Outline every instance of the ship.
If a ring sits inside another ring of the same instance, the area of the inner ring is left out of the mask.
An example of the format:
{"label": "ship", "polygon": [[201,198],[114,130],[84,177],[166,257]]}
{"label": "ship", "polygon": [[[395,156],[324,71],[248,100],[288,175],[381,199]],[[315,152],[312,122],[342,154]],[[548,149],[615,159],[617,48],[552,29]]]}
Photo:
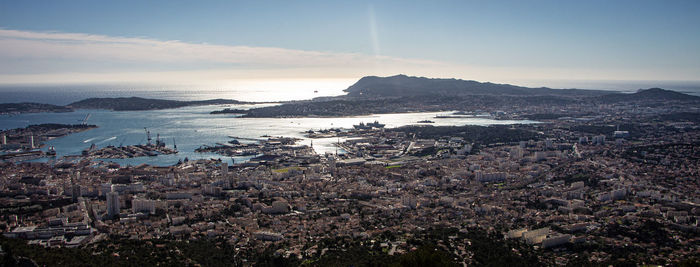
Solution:
{"label": "ship", "polygon": [[386,125],[384,124],[382,124],[377,121],[373,121],[375,122],[364,124],[366,123],[361,122],[357,125],[353,125],[354,128],[358,130],[368,129],[377,128],[382,128]]}
{"label": "ship", "polygon": [[428,120],[420,120],[422,121],[417,121],[417,123],[434,123],[434,121]]}
{"label": "ship", "polygon": [[46,154],[48,156],[56,156],[56,151],[54,147],[55,146],[50,146],[47,151]]}

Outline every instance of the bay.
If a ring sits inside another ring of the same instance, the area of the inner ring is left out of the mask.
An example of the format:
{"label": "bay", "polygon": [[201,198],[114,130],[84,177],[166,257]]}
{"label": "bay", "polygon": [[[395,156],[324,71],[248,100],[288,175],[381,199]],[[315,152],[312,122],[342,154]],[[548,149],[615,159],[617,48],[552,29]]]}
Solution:
{"label": "bay", "polygon": [[[435,116],[448,114],[448,112],[434,112],[381,114],[362,116],[323,118],[242,118],[234,114],[208,114],[212,111],[225,108],[244,109],[263,105],[211,105],[162,110],[134,111],[83,110],[65,113],[36,113],[13,115],[0,115],[0,129],[7,129],[25,127],[32,124],[50,123],[77,124],[90,114],[89,124],[96,124],[98,128],[50,140],[44,150],[49,146],[54,146],[58,157],[69,155],[78,155],[85,149],[94,144],[98,147],[143,144],[147,141],[144,127],[150,131],[154,140],[157,134],[170,147],[176,142],[179,153],[171,155],[160,155],[156,157],[143,157],[127,159],[112,159],[108,160],[124,165],[148,164],[158,166],[167,166],[172,165],[185,158],[192,159],[203,159],[216,158],[230,162],[230,158],[211,153],[195,153],[195,149],[204,145],[214,145],[232,140],[229,136],[260,139],[264,135],[302,138],[301,144],[311,145],[311,139],[303,137],[304,131],[334,128],[350,128],[357,123],[378,121],[390,128],[413,124],[423,120],[432,120],[434,126],[464,125],[500,125],[536,123],[528,120],[496,120],[484,118],[435,118]],[[313,139],[313,146],[317,153],[336,152],[335,143],[344,139],[331,138]],[[247,160],[251,157],[235,157],[236,162]]]}

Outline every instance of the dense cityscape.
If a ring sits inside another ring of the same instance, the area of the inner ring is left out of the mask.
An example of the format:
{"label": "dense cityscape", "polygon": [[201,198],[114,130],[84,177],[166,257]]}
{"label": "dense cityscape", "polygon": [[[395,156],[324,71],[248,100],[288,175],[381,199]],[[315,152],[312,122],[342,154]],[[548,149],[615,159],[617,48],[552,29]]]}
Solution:
{"label": "dense cityscape", "polygon": [[285,266],[392,267],[503,266],[700,267],[700,0],[593,0],[579,1],[459,0],[425,1],[381,0],[352,1],[136,0],[106,1],[81,0],[18,1],[0,0],[0,266]]}
{"label": "dense cityscape", "polygon": [[[444,258],[447,263],[472,265],[498,261],[483,254],[479,247],[468,244],[484,234],[490,245],[503,249],[512,256],[499,259],[537,265],[624,264],[676,264],[696,262],[700,241],[698,233],[699,199],[700,132],[697,100],[650,100],[612,104],[514,107],[510,110],[478,110],[459,112],[452,116],[490,116],[508,118],[537,118],[541,123],[497,126],[430,126],[431,121],[391,129],[378,122],[357,125],[354,129],[309,130],[305,134],[312,139],[343,137],[345,141],[334,144],[345,153],[316,154],[310,146],[297,144],[296,138],[268,137],[252,143],[231,142],[201,149],[227,155],[239,153],[258,155],[248,161],[231,163],[219,159],[182,161],[172,166],[125,166],[103,161],[93,152],[55,163],[5,161],[2,165],[1,177],[3,249],[30,251],[37,246],[52,248],[52,254],[71,248],[100,254],[99,260],[123,260],[134,264],[148,259],[134,251],[132,240],[156,245],[149,259],[163,264],[171,261],[210,265],[183,252],[178,259],[155,257],[159,246],[183,249],[181,241],[204,242],[217,248],[213,257],[225,257],[218,264],[299,264],[322,265],[329,262],[347,262],[407,260],[400,256]],[[27,136],[44,136],[42,131],[15,130],[3,132],[5,140],[27,140]],[[171,151],[158,139],[154,144],[140,145],[153,151]],[[10,243],[7,238],[25,240],[28,247]],[[51,258],[34,258],[40,266]],[[19,144],[4,144],[2,148],[18,148]],[[103,153],[116,153],[122,148],[113,148]]]}

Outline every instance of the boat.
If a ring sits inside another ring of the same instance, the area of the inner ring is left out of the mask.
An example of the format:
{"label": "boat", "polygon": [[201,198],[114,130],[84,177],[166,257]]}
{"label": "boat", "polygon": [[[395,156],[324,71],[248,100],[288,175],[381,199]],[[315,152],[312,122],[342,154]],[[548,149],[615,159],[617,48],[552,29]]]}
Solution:
{"label": "boat", "polygon": [[353,125],[354,128],[358,130],[368,129],[377,128],[382,128],[386,125],[384,124],[382,124],[377,121],[375,121],[371,123],[366,123],[361,122],[357,125]]}
{"label": "boat", "polygon": [[436,123],[434,121],[428,120],[420,120],[422,121],[417,121],[417,123]]}
{"label": "boat", "polygon": [[48,156],[56,156],[56,152],[54,146],[50,146],[47,151],[46,154]]}

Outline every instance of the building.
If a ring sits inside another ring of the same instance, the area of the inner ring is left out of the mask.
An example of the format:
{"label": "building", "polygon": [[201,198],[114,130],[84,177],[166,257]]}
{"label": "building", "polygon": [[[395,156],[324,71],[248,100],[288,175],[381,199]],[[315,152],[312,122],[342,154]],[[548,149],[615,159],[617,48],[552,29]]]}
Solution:
{"label": "building", "polygon": [[568,243],[571,238],[571,235],[565,234],[566,235],[561,235],[547,238],[543,240],[542,241],[542,248],[546,248],[558,246]]}
{"label": "building", "polygon": [[587,144],[588,142],[588,137],[580,137],[579,140],[579,144]]}
{"label": "building", "polygon": [[614,137],[617,138],[624,138],[629,137],[629,132],[627,131],[619,131],[619,130],[614,132]]}
{"label": "building", "polygon": [[263,213],[272,214],[284,214],[289,212],[290,211],[289,207],[289,203],[285,200],[275,200],[270,207],[266,207],[262,209]]}
{"label": "building", "polygon": [[265,241],[278,241],[283,239],[284,238],[283,235],[278,233],[266,231],[259,231],[254,233],[255,238]]}
{"label": "building", "polygon": [[132,211],[133,213],[137,213],[141,212],[142,213],[155,214],[155,202],[154,200],[142,199],[133,199],[132,202]]}
{"label": "building", "polygon": [[545,148],[548,149],[552,149],[553,147],[553,143],[552,139],[548,138],[545,141]]}
{"label": "building", "polygon": [[598,135],[593,137],[592,141],[594,145],[604,145],[605,143],[605,135]]}
{"label": "building", "polygon": [[223,164],[222,162],[221,168],[221,172],[223,176],[227,176],[228,174],[228,163],[224,162]]}
{"label": "building", "polygon": [[536,151],[534,154],[534,159],[535,161],[539,161],[546,160],[547,158],[547,153],[543,151]]}
{"label": "building", "polygon": [[107,195],[107,213],[109,218],[114,218],[119,216],[120,211],[119,194],[116,192],[109,192]]}
{"label": "building", "polygon": [[545,228],[541,228],[533,230],[532,230],[522,233],[522,236],[525,241],[529,244],[537,244],[542,242],[546,237],[549,232],[550,228],[548,227],[543,227]]}
{"label": "building", "polygon": [[481,171],[475,171],[475,177],[477,181],[482,182],[500,182],[505,181],[506,177],[506,173],[502,172],[498,172],[484,173]]}
{"label": "building", "polygon": [[522,148],[520,147],[512,147],[510,150],[510,158],[513,159],[520,159],[522,158],[524,153]]}

